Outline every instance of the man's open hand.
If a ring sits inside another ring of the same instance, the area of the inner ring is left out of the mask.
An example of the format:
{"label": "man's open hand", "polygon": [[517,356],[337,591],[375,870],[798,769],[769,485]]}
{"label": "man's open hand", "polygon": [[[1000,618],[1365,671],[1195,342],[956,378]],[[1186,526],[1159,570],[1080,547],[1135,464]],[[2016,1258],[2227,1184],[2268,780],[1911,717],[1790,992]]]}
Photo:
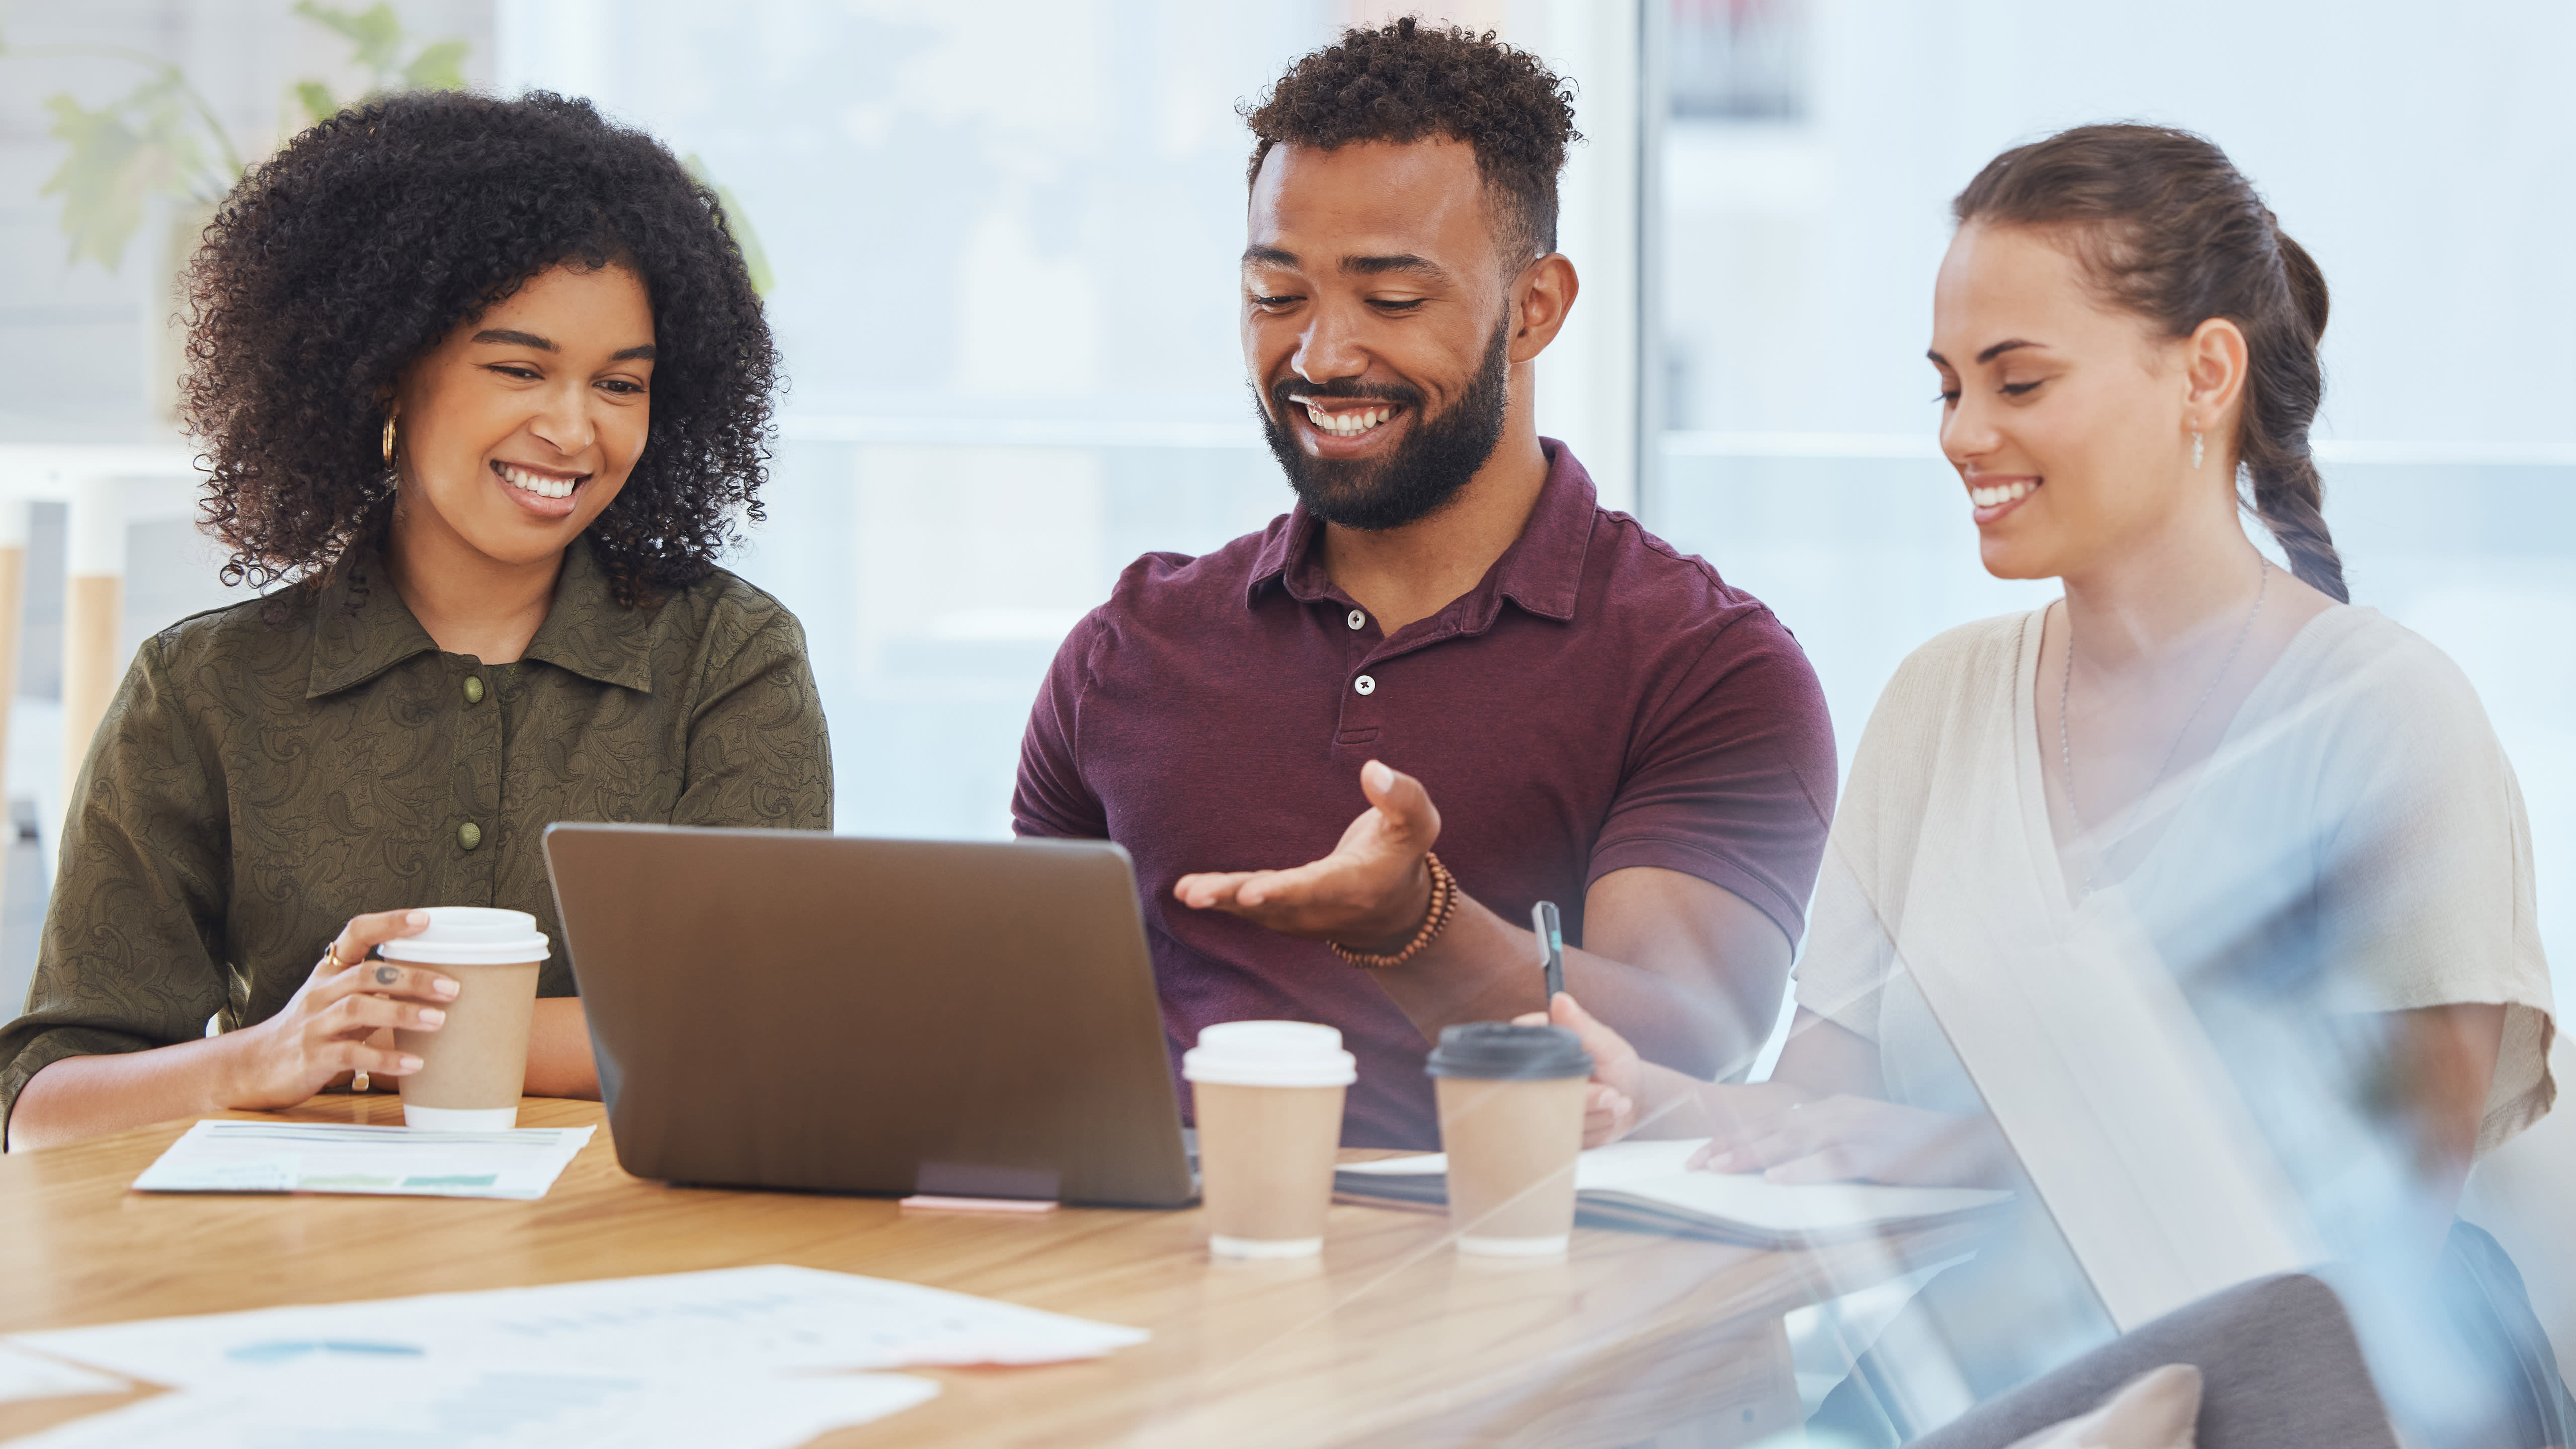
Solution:
{"label": "man's open hand", "polygon": [[1425,860],[1440,831],[1440,818],[1419,781],[1372,760],[1360,772],[1361,787],[1372,806],[1353,821],[1329,856],[1290,869],[1190,874],[1174,883],[1175,899],[1195,909],[1221,909],[1287,935],[1336,941],[1362,951],[1391,952],[1401,949],[1420,927],[1429,910],[1430,880]]}

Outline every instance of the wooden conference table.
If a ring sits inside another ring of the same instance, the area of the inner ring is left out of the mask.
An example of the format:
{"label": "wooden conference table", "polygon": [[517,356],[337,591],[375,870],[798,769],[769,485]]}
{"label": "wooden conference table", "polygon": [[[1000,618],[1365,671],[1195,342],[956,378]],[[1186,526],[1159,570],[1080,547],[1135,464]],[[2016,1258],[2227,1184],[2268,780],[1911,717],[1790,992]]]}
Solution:
{"label": "wooden conference table", "polygon": [[[1750,1443],[1799,1426],[1782,1314],[1952,1254],[1964,1240],[1956,1228],[1821,1251],[1776,1254],[1650,1234],[1580,1228],[1567,1260],[1532,1264],[1462,1260],[1449,1247],[1444,1216],[1395,1208],[1337,1204],[1320,1262],[1212,1264],[1200,1212],[1069,1209],[1038,1216],[906,1212],[887,1199],[676,1188],[627,1176],[616,1165],[598,1103],[528,1098],[523,1126],[602,1126],[544,1200],[525,1202],[344,1197],[191,1196],[132,1193],[127,1186],[185,1127],[176,1123],[0,1159],[0,1333],[163,1316],[778,1262],[894,1278],[1150,1329],[1152,1341],[1097,1361],[1028,1368],[918,1371],[944,1384],[932,1402],[817,1442],[832,1445],[1389,1445],[1708,1446]],[[0,1404],[1,1439],[126,1402],[95,1396]],[[399,1098],[326,1096],[278,1117],[399,1124]]]}

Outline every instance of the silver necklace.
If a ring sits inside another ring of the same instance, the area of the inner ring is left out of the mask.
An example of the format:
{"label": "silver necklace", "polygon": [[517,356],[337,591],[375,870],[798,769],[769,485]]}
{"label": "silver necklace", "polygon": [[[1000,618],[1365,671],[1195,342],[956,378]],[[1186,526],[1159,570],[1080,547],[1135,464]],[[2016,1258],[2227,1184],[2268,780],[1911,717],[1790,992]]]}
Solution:
{"label": "silver necklace", "polygon": [[[2087,895],[2110,856],[2135,823],[2137,813],[2162,782],[2191,727],[2238,658],[2268,594],[2269,558],[2258,555],[2261,567],[2257,596],[2223,661],[2175,735],[2147,787],[2124,811],[2119,829],[2110,835],[2077,891],[2079,897]],[[2085,825],[2077,801],[2067,718],[2074,656],[2070,615],[2066,644],[2066,663],[2061,683],[2060,716],[2061,762],[2070,817],[2081,835]]]}

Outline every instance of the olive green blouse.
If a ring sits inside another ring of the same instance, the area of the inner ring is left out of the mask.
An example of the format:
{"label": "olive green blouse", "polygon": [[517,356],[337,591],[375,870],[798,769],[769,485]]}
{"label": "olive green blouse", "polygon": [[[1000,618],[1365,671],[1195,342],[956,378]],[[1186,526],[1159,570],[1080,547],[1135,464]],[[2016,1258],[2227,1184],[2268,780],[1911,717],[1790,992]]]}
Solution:
{"label": "olive green blouse", "polygon": [[541,847],[546,825],[565,820],[829,829],[833,790],[826,728],[798,620],[775,600],[724,570],[641,608],[620,608],[584,536],[569,548],[553,607],[518,663],[495,665],[439,650],[368,554],[360,583],[348,559],[274,621],[259,600],[188,618],[144,642],[95,736],[68,815],[27,1014],[0,1030],[0,1126],[28,1078],[65,1056],[144,1050],[202,1036],[211,1015],[230,1028],[270,1017],[294,994],[349,916],[424,905],[496,906],[532,912],[557,949],[541,974],[541,995],[575,994]]}

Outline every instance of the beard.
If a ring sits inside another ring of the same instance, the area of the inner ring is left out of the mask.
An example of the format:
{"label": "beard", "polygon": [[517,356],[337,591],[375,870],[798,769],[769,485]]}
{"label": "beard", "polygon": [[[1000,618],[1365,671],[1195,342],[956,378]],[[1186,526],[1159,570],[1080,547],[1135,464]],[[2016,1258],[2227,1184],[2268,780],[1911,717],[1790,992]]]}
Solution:
{"label": "beard", "polygon": [[[1272,386],[1268,408],[1257,408],[1266,439],[1297,496],[1309,512],[1328,523],[1368,531],[1392,530],[1428,517],[1448,505],[1491,456],[1502,434],[1508,397],[1508,317],[1494,332],[1476,375],[1455,404],[1437,417],[1423,414],[1421,391],[1405,384],[1364,384],[1345,378],[1318,385],[1286,380]],[[1401,405],[1414,415],[1410,435],[1385,456],[1363,460],[1319,459],[1304,453],[1291,422],[1291,393],[1321,400],[1375,400]]]}

